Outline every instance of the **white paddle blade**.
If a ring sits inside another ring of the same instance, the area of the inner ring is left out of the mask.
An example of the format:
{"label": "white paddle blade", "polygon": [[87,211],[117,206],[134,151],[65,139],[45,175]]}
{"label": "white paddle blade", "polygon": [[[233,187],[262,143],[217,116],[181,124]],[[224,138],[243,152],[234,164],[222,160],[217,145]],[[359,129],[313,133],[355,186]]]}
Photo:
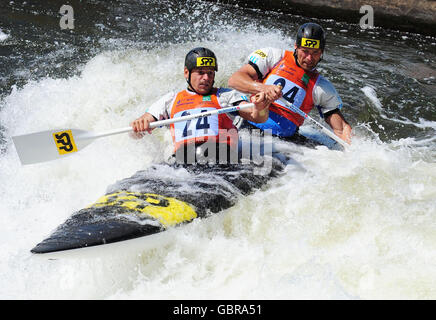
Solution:
{"label": "white paddle blade", "polygon": [[91,133],[82,130],[72,129],[57,129],[11,137],[12,138],[16,149],[21,162],[24,165],[59,159],[74,153],[82,149],[92,142],[93,138]]}
{"label": "white paddle blade", "polygon": [[[67,129],[51,130],[12,137],[21,162],[23,165],[36,163],[59,159],[81,150],[96,139],[102,137],[128,132],[132,131],[132,126],[99,133],[95,133],[77,129]],[[151,123],[150,128],[155,128],[161,126],[216,114],[232,112],[253,107],[254,103],[248,103],[237,106],[233,106],[206,112],[189,115],[181,117],[158,121]]]}

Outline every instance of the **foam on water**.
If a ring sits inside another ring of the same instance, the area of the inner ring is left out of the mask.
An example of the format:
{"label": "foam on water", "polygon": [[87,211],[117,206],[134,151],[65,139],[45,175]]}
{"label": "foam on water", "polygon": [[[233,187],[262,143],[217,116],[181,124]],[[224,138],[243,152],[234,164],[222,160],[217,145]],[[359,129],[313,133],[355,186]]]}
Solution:
{"label": "foam on water", "polygon": [[436,188],[436,165],[413,160],[407,149],[393,151],[389,145],[379,145],[357,138],[351,150],[345,153],[335,152],[322,147],[315,150],[302,149],[295,153],[295,160],[305,167],[305,171],[290,165],[287,175],[275,182],[275,186],[243,199],[234,207],[221,214],[202,221],[197,221],[177,231],[174,241],[164,254],[159,250],[145,255],[134,290],[117,292],[112,298],[133,298],[143,296],[164,299],[170,298],[265,299],[299,299],[373,299],[396,298],[422,299],[434,297],[434,274],[435,253],[434,212]]}
{"label": "foam on water", "polygon": [[[111,255],[89,257],[85,259],[48,260],[32,254],[28,251],[75,211],[88,205],[104,194],[107,186],[169,156],[172,148],[168,130],[161,129],[141,140],[130,139],[127,134],[98,139],[82,151],[65,159],[21,167],[10,138],[0,158],[0,190],[2,222],[0,229],[0,297],[19,299],[67,298],[100,299],[206,299],[303,299],[307,298],[358,299],[389,298],[436,299],[436,244],[435,220],[436,194],[436,166],[430,144],[425,143],[416,149],[416,139],[382,143],[362,126],[357,128],[350,151],[341,152],[322,147],[315,149],[294,146],[292,152],[293,161],[284,176],[276,180],[267,188],[240,200],[237,205],[221,213],[166,232],[166,242],[149,250],[130,252],[119,249]],[[142,114],[148,105],[170,90],[178,90],[186,85],[181,73],[184,54],[199,43],[185,43],[147,50],[108,51],[95,56],[83,66],[80,75],[63,79],[46,78],[15,89],[3,101],[0,116],[6,137],[53,128],[75,128],[98,131],[127,126],[133,119]],[[227,32],[202,45],[209,47],[221,58],[217,84],[223,85],[228,77],[260,42],[265,46],[286,47],[291,39],[278,37],[275,31],[257,32]],[[228,58],[229,50],[240,53]]]}
{"label": "foam on water", "polygon": [[0,42],[2,42],[6,40],[10,37],[10,35],[6,33],[1,29],[0,30]]}

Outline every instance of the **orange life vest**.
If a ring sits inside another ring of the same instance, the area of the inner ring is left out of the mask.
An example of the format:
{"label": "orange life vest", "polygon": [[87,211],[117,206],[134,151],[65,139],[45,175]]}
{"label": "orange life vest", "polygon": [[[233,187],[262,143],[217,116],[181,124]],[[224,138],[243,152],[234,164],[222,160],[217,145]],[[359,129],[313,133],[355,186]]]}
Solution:
{"label": "orange life vest", "polygon": [[[262,83],[271,85],[273,84],[282,86],[283,97],[304,112],[309,113],[314,106],[312,92],[318,78],[319,74],[317,71],[311,72],[307,72],[296,64],[293,52],[289,51],[285,51],[285,54],[281,61],[274,67],[264,79]],[[295,123],[297,126],[301,126],[304,122],[304,118],[296,113],[292,112],[285,104],[279,101],[275,101],[270,107],[269,110]]]}
{"label": "orange life vest", "polygon": [[[208,141],[214,141],[218,143],[224,143],[232,147],[236,147],[238,142],[237,130],[232,121],[227,114],[217,114],[206,117],[202,117],[190,120],[175,123],[170,125],[175,151],[182,146],[192,143],[198,144]],[[173,103],[171,110],[171,118],[175,118],[183,116],[201,113],[221,108],[217,95],[217,89],[213,89],[212,94],[207,96],[200,95],[195,93],[184,90],[178,93]]]}

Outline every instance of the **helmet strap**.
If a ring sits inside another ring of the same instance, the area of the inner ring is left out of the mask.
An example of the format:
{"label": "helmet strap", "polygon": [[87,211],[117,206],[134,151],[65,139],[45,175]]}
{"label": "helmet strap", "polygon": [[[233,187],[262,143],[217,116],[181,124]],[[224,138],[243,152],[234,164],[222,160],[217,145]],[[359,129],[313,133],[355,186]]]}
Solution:
{"label": "helmet strap", "polygon": [[188,85],[188,89],[193,90],[191,91],[197,92],[192,88],[191,81],[191,70],[189,70],[189,75],[187,79],[186,80],[186,81]]}

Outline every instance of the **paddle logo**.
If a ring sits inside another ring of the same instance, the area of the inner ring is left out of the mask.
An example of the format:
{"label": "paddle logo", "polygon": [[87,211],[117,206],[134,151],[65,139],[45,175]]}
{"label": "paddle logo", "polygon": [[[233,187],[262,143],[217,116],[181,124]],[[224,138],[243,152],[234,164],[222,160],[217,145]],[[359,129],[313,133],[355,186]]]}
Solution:
{"label": "paddle logo", "polygon": [[317,49],[320,47],[320,40],[306,38],[302,38],[301,46],[304,47],[312,48]]}
{"label": "paddle logo", "polygon": [[53,133],[54,140],[57,148],[60,155],[69,154],[69,153],[78,151],[75,143],[73,138],[71,130],[68,130],[64,131]]}
{"label": "paddle logo", "polygon": [[215,58],[211,57],[198,57],[197,60],[197,67],[216,67]]}

